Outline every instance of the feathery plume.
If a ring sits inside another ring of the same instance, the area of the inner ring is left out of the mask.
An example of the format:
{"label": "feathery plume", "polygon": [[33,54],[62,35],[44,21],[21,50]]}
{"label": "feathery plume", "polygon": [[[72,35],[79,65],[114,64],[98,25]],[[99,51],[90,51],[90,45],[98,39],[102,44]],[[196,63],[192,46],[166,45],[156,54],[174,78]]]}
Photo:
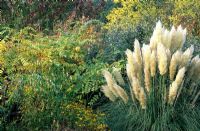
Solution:
{"label": "feathery plume", "polygon": [[144,66],[149,66],[150,64],[150,62],[151,50],[149,45],[145,45],[145,43],[142,48],[142,52],[144,64]]}
{"label": "feathery plume", "polygon": [[150,86],[151,82],[150,77],[150,72],[149,68],[144,68],[144,75],[145,79],[144,77],[145,84],[145,88],[147,91],[148,93],[150,90]]}
{"label": "feathery plume", "polygon": [[166,49],[167,58],[168,62],[166,63],[170,64],[171,56],[171,51],[168,49]]}
{"label": "feathery plume", "polygon": [[171,48],[170,49],[172,52],[175,51],[174,49],[176,45],[176,30],[174,26],[173,25],[170,31],[171,41],[171,47],[170,45]]}
{"label": "feathery plume", "polygon": [[111,74],[111,73],[106,70],[104,70],[103,73],[104,77],[106,80],[109,90],[117,97],[119,96],[115,88],[114,87],[115,82],[116,83]]}
{"label": "feathery plume", "polygon": [[133,60],[134,60],[133,56],[133,52],[131,50],[127,49],[125,53],[126,53],[127,57],[127,61],[129,64],[133,64],[134,63]]}
{"label": "feathery plume", "polygon": [[122,77],[120,69],[113,67],[113,75],[116,80],[120,85],[124,86],[125,84],[123,77]]}
{"label": "feathery plume", "polygon": [[107,98],[108,98],[112,101],[114,102],[116,98],[114,94],[112,93],[107,85],[102,86],[102,89],[101,90]]}
{"label": "feathery plume", "polygon": [[163,28],[161,23],[160,20],[156,23],[156,28],[155,26],[153,34],[150,40],[150,47],[152,50],[157,48],[157,44],[162,42],[162,38]]}
{"label": "feathery plume", "polygon": [[135,77],[133,77],[131,85],[132,85],[132,89],[134,94],[137,100],[138,99],[139,101],[140,89],[140,85],[139,80]]}
{"label": "feathery plume", "polygon": [[180,69],[179,70],[176,77],[175,81],[177,84],[177,86],[180,86],[183,80],[185,73],[186,69],[187,68],[183,67]]}
{"label": "feathery plume", "polygon": [[141,86],[140,90],[139,101],[142,108],[142,109],[146,109],[146,96],[143,88]]}
{"label": "feathery plume", "polygon": [[[179,48],[182,48],[185,42],[186,38],[186,29],[183,30],[182,26],[180,25],[179,24],[177,31],[177,37],[181,39],[178,41],[179,43]],[[179,42],[179,41],[180,41],[181,42]]]}
{"label": "feathery plume", "polygon": [[180,68],[184,66],[188,66],[189,63],[192,57],[194,50],[194,46],[193,45],[190,47],[183,53],[182,58],[180,65]]}
{"label": "feathery plume", "polygon": [[[128,66],[127,67],[127,72],[129,72],[129,74],[133,74],[134,77],[135,75],[136,77],[137,73],[136,71],[138,66],[136,65],[138,65],[135,60],[135,55],[131,50],[127,49],[126,51],[127,59]],[[130,80],[132,79],[130,78],[129,78]]]}
{"label": "feathery plume", "polygon": [[186,70],[184,66],[183,68],[182,68],[179,70],[175,80],[171,85],[169,91],[169,96],[168,100],[169,104],[173,104],[174,101],[177,95],[178,89],[181,85],[182,84],[183,78],[185,74],[185,70]]}
{"label": "feathery plume", "polygon": [[170,80],[174,80],[174,78],[178,64],[178,58],[179,60],[181,56],[181,52],[179,50],[175,52],[172,56],[172,58],[170,62],[169,71]]}
{"label": "feathery plume", "polygon": [[163,33],[162,40],[161,44],[162,42],[164,46],[169,49],[171,48],[171,37],[170,33],[166,28]]}
{"label": "feathery plume", "polygon": [[177,29],[177,31],[174,26],[172,28],[170,32],[171,38],[171,44],[172,42],[171,47],[171,51],[173,51],[173,52],[177,50],[177,49],[181,49],[182,48],[184,43],[186,39],[186,29],[183,30],[181,26],[181,24]]}
{"label": "feathery plume", "polygon": [[143,57],[144,65],[144,69],[145,79],[144,77],[145,81],[144,79],[145,83],[145,87],[148,92],[150,91],[150,62],[151,50],[149,45],[143,45],[142,49]]}
{"label": "feathery plume", "polygon": [[177,95],[178,87],[177,83],[174,81],[170,86],[169,90],[168,103],[172,105]]}
{"label": "feathery plume", "polygon": [[161,75],[164,75],[167,71],[167,63],[168,59],[167,61],[167,56],[165,47],[161,44],[159,44],[157,48],[157,52],[158,62],[158,67]]}
{"label": "feathery plume", "polygon": [[135,38],[134,47],[134,56],[135,54],[134,58],[135,57],[138,69],[136,70],[138,70],[137,73],[138,79],[141,79],[142,75],[143,62],[142,61],[142,55],[140,45],[138,40],[136,39]]}
{"label": "feathery plume", "polygon": [[126,64],[126,69],[127,75],[129,79],[129,81],[132,81],[131,71],[130,68],[131,70],[130,64]]}
{"label": "feathery plume", "polygon": [[140,68],[141,67],[142,69],[142,57],[140,45],[138,40],[136,38],[134,44],[134,49],[136,60]]}
{"label": "feathery plume", "polygon": [[154,77],[156,73],[156,52],[157,51],[153,50],[150,57],[150,68],[151,76]]}
{"label": "feathery plume", "polygon": [[129,102],[128,101],[128,96],[124,89],[118,85],[116,84],[114,84],[114,88],[115,88],[118,94],[125,103]]}

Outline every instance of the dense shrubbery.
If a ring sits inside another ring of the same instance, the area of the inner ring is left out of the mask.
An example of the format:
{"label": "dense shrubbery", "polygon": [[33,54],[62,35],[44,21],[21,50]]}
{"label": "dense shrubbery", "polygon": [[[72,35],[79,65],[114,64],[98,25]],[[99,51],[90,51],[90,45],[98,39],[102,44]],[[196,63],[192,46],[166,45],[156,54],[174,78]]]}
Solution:
{"label": "dense shrubbery", "polygon": [[[74,129],[105,129],[106,126],[103,123],[103,114],[101,113],[95,114],[90,107],[86,108],[83,102],[74,98],[73,89],[78,87],[70,87],[67,82],[66,72],[62,69],[56,66],[51,68],[51,70],[47,73],[42,72],[20,76],[17,80],[13,82],[17,85],[11,85],[10,88],[12,88],[12,92],[7,92],[10,94],[9,99],[6,103],[5,106],[7,109],[6,115],[4,119],[3,124],[9,124],[4,126],[9,129],[10,128],[22,130],[41,130],[48,129],[46,130],[53,129],[65,129],[69,128]],[[14,105],[17,110],[15,108],[13,111]],[[11,91],[11,89],[8,90]]]}
{"label": "dense shrubbery", "polygon": [[[106,130],[109,128],[113,130],[145,130],[160,130],[165,127],[170,130],[189,129],[199,129],[198,107],[188,109],[188,102],[181,96],[176,105],[172,107],[168,111],[168,105],[164,113],[154,106],[155,104],[159,105],[160,99],[156,97],[156,102],[147,97],[146,106],[148,110],[141,109],[140,102],[136,100],[136,105],[129,99],[128,103],[124,104],[122,100],[111,104],[101,91],[101,87],[105,82],[102,76],[102,69],[114,70],[113,74],[119,76],[115,78],[119,80],[121,72],[122,78],[130,78],[126,74],[125,50],[135,48],[133,45],[136,37],[141,45],[152,43],[149,39],[153,31],[155,21],[161,20],[166,27],[176,26],[180,24],[187,28],[188,35],[183,50],[186,50],[192,43],[195,49],[194,54],[199,54],[199,44],[200,40],[199,33],[199,4],[198,0],[190,1],[189,0],[179,1],[159,0],[153,1],[139,0],[141,1],[110,0],[106,1],[102,0],[80,0],[70,1],[66,0],[50,2],[48,1],[26,1],[2,0],[0,7],[0,109],[0,130]],[[130,98],[129,85],[124,86]],[[165,81],[167,85],[171,83],[166,76]],[[160,84],[160,80],[156,80],[154,85]],[[125,79],[125,83],[129,83],[128,79]],[[163,116],[154,112],[160,112]],[[103,113],[98,109],[103,109]],[[187,95],[183,89],[183,93]]]}
{"label": "dense shrubbery", "polygon": [[[59,124],[73,128],[94,128],[101,128],[97,126],[98,120],[98,116],[89,111],[89,116],[83,116],[82,127],[77,114],[68,114],[74,109],[63,109],[63,106],[67,106],[74,102],[79,103],[79,101],[83,101],[82,106],[77,107],[76,111],[87,112],[87,110],[84,110],[84,106],[91,105],[91,106],[96,103],[101,95],[98,91],[102,81],[103,83],[100,70],[107,66],[95,60],[95,62],[87,57],[88,51],[97,40],[94,35],[86,35],[89,33],[95,33],[95,31],[91,30],[92,26],[88,25],[88,27],[82,26],[78,32],[70,34],[65,33],[59,36],[46,36],[37,33],[29,27],[18,31],[6,28],[1,32],[6,32],[2,38],[1,44],[1,66],[2,76],[4,71],[9,79],[7,87],[6,86],[2,77],[2,83],[4,84],[1,88],[8,88],[4,91],[4,95],[2,97],[7,99],[1,99],[4,106],[2,109],[2,113],[4,120],[0,121],[10,123],[21,121],[17,124],[21,128],[28,128],[33,129],[37,127],[38,129],[55,128],[54,125],[50,126],[55,120]],[[96,122],[92,122],[94,118]],[[106,126],[102,125],[102,129]],[[12,116],[13,113],[17,115]]]}

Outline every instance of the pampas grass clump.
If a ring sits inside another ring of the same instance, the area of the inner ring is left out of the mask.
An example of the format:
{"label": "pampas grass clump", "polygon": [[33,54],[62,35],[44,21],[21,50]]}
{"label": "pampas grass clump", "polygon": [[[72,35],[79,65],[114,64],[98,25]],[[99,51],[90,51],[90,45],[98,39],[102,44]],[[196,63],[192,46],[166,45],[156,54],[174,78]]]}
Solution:
{"label": "pampas grass clump", "polygon": [[200,130],[200,113],[198,101],[200,94],[199,86],[200,72],[200,60],[199,56],[193,56],[194,47],[192,46],[184,51],[183,48],[186,37],[186,29],[184,29],[179,25],[177,29],[173,26],[170,31],[163,27],[160,21],[157,23],[152,36],[150,39],[150,43],[141,47],[138,40],[135,40],[134,47],[134,51],[127,49],[126,53],[127,57],[126,71],[127,75],[127,79],[124,79],[121,74],[119,69],[114,68],[114,71],[111,73],[105,70],[103,73],[108,85],[102,86],[102,90],[106,96],[113,102],[108,104],[104,107],[104,111],[108,114],[106,119],[108,124],[112,130],[136,130],[140,131],[153,130],[181,130],[179,131],[190,130],[195,131]]}

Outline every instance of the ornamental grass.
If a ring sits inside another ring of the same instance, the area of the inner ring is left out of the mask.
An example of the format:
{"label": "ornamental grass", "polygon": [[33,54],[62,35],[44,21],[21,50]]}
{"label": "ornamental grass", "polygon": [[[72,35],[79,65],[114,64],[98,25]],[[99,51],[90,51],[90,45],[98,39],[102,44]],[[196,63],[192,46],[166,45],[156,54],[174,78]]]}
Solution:
{"label": "ornamental grass", "polygon": [[150,130],[154,131],[167,130],[178,130],[183,131],[188,130],[195,131],[200,130],[200,107],[198,102],[200,93],[199,87],[200,71],[200,60],[199,55],[195,56],[193,55],[194,49],[193,45],[183,51],[184,44],[186,40],[186,29],[183,29],[181,25],[176,28],[173,26],[170,31],[163,27],[160,21],[158,21],[148,44],[143,44],[141,48],[139,41],[136,39],[134,43],[134,50],[127,49],[125,53],[127,57],[126,70],[126,75],[122,75],[119,69],[114,68],[112,72],[105,70],[104,69],[103,74],[106,80],[107,84],[102,87],[102,91],[111,102],[105,105],[103,109],[107,113],[106,122],[112,130],[126,130],[143,131]]}

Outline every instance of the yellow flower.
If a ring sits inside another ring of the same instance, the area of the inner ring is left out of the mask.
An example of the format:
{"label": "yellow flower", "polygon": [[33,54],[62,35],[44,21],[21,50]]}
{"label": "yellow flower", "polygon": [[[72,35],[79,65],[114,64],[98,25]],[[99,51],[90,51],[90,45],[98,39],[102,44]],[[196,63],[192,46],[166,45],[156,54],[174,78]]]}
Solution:
{"label": "yellow flower", "polygon": [[76,52],[79,52],[80,51],[80,47],[78,45],[75,49]]}

